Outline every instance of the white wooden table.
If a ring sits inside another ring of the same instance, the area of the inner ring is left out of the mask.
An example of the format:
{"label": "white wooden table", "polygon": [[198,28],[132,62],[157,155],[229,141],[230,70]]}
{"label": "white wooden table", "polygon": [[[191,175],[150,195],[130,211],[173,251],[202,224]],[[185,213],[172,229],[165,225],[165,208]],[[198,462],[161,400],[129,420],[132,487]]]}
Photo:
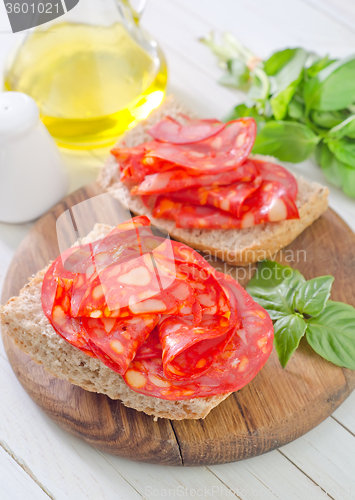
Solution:
{"label": "white wooden table", "polygon": [[[260,500],[292,500],[317,499],[351,500],[355,499],[355,393],[328,419],[308,434],[281,449],[247,461],[217,466],[183,469],[136,463],[100,452],[63,431],[39,410],[22,388],[13,374],[1,344],[0,352],[0,498],[6,500],[87,499],[190,498],[232,498]],[[168,60],[170,73],[170,91],[176,93],[203,116],[222,117],[233,105],[242,100],[242,95],[217,85],[216,80],[220,73],[213,56],[196,40],[211,30],[230,31],[257,54],[265,58],[271,51],[288,46],[302,46],[320,53],[342,56],[355,52],[355,0],[225,0],[150,0],[141,23],[161,42]],[[71,174],[71,191],[94,180],[106,151],[76,154],[62,153]],[[32,224],[19,225],[0,224],[0,289],[13,253]],[[330,204],[355,231],[355,202],[331,186]],[[0,65],[12,46],[21,36],[4,33],[4,5],[0,2]],[[295,171],[304,172],[308,178],[326,183],[319,169],[309,161],[292,167]]]}

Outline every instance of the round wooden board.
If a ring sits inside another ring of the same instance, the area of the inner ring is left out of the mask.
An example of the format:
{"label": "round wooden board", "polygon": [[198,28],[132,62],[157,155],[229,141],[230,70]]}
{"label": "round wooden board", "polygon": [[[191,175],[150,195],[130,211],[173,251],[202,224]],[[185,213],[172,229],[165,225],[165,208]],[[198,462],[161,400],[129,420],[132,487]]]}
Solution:
{"label": "round wooden board", "polygon": [[[275,351],[257,377],[243,389],[227,398],[203,420],[170,421],[162,418],[156,422],[146,414],[127,408],[118,401],[114,401],[103,395],[92,393],[52,376],[14,345],[8,336],[3,332],[5,348],[14,372],[29,395],[53,420],[70,432],[103,451],[131,459],[168,465],[207,465],[235,461],[259,455],[288,443],[312,429],[327,417],[342,403],[355,387],[355,372],[337,367],[321,358],[303,341],[284,371],[280,366]],[[320,275],[331,274],[335,276],[331,299],[355,305],[355,287],[353,283],[355,272],[355,235],[330,208],[323,216],[304,232],[285,250],[276,256],[276,260],[297,268],[309,279]],[[17,293],[30,277],[58,255],[55,224],[58,217],[65,209],[102,192],[94,183],[72,194],[39,220],[22,243],[14,257],[3,287],[2,304]]]}

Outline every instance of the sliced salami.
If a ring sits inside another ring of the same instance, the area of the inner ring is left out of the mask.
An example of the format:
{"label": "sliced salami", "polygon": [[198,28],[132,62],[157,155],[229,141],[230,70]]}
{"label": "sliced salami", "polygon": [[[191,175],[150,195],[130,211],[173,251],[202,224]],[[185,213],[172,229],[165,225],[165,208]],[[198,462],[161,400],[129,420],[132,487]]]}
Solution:
{"label": "sliced salami", "polygon": [[[73,281],[76,276],[65,270],[63,264],[62,259],[60,256],[49,268],[44,277],[43,281],[41,299],[44,313],[57,333],[74,346],[91,356],[95,355],[94,354],[89,344],[84,330],[82,330],[79,319],[71,317],[71,297]],[[73,251],[70,249],[65,253],[68,255]]]}
{"label": "sliced salami", "polygon": [[115,371],[123,375],[126,371],[130,363],[134,358],[138,350],[159,321],[159,316],[154,314],[137,316],[126,319],[106,318],[94,319],[96,318],[81,318],[81,324],[85,332],[87,337],[91,342],[90,344],[93,351],[101,361]]}
{"label": "sliced salami", "polygon": [[243,218],[239,218],[214,207],[186,204],[162,197],[157,200],[156,205],[153,211],[153,216],[156,218],[170,219],[175,221],[176,227],[180,228],[189,229],[195,228],[200,229],[241,229],[255,225],[249,223],[249,219],[246,219],[246,223],[243,222]]}
{"label": "sliced salami", "polygon": [[227,186],[212,186],[186,189],[172,193],[172,199],[183,203],[194,204],[198,203],[201,205],[210,205],[240,217],[244,201],[254,193],[260,186],[262,182],[262,177],[258,176],[252,182],[242,182],[231,184]]}
{"label": "sliced salami", "polygon": [[162,142],[167,142],[173,144],[190,144],[202,141],[215,135],[222,131],[226,126],[226,124],[217,121],[199,120],[192,120],[188,121],[187,125],[181,125],[180,123],[168,116],[149,129],[148,133],[155,139]]}
{"label": "sliced salami", "polygon": [[159,332],[157,326],[150,334],[144,343],[139,348],[134,359],[137,361],[145,359],[150,359],[157,358],[157,361],[162,362],[162,347],[160,343]]}
{"label": "sliced salami", "polygon": [[288,195],[295,201],[297,197],[298,190],[298,186],[297,182],[295,178],[288,170],[281,166],[270,162],[253,159],[250,160],[254,165],[259,172],[262,177],[264,181],[275,181],[283,184],[286,190]]}
{"label": "sliced salami", "polygon": [[209,369],[199,377],[186,381],[178,381],[168,378],[165,374],[161,357],[133,360],[124,376],[125,381],[130,388],[140,393],[168,400],[184,400],[193,398],[210,396],[239,390],[252,380],[264,365],[272,351],[273,343],[273,327],[271,319],[263,308],[253,301],[249,295],[233,280],[220,275],[221,283],[232,292],[236,300],[238,313],[242,324],[237,324],[225,348],[218,353]]}
{"label": "sliced salami", "polygon": [[119,165],[121,174],[120,176],[121,182],[129,185],[133,185],[137,183],[142,182],[145,176],[151,173],[150,169],[142,163],[146,151],[144,147],[139,147],[135,148],[115,148],[110,151],[116,159]]}
{"label": "sliced salami", "polygon": [[[194,319],[171,317],[164,319],[159,328],[160,339],[163,350],[162,358],[164,372],[167,378],[174,380],[191,380],[208,371],[218,353],[222,352],[228,343],[239,320],[237,313],[236,301],[233,294],[226,295],[226,288],[223,288],[218,280],[216,288],[205,285],[205,289],[197,293],[196,298],[202,308],[202,315],[201,320],[197,325]],[[221,304],[222,295],[219,291],[223,291],[223,299]]]}
{"label": "sliced salami", "polygon": [[248,156],[253,146],[256,134],[256,126],[255,121],[251,118],[242,118],[231,122],[218,134],[203,141],[189,145],[181,145],[160,143],[158,141],[156,145],[147,148],[144,163],[150,165],[154,168],[155,159],[160,159],[168,162],[177,164],[191,171],[206,173],[218,173],[234,169],[243,163]]}
{"label": "sliced salami", "polygon": [[258,172],[253,162],[247,160],[236,168],[225,172],[213,174],[192,175],[183,169],[175,169],[148,175],[145,178],[139,185],[132,188],[131,195],[145,195],[167,193],[177,191],[191,187],[210,186],[219,186],[232,184],[236,182],[251,182],[258,176]]}
{"label": "sliced salami", "polygon": [[207,205],[199,205],[189,204],[162,197],[158,198],[152,215],[157,218],[164,218],[174,220],[177,227],[183,228],[216,229],[243,229],[267,222],[278,222],[288,219],[295,219],[299,218],[298,210],[294,201],[287,193],[283,184],[276,182],[271,182],[263,181],[259,189],[250,196],[244,200],[242,204],[238,207],[240,216],[237,216],[215,207]]}

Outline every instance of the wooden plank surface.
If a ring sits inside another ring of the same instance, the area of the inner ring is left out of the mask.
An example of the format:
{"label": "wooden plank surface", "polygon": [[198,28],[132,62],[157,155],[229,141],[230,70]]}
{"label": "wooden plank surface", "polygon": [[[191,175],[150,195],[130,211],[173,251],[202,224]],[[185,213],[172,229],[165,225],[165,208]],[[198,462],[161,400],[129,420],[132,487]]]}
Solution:
{"label": "wooden plank surface", "polygon": [[26,491],[26,500],[47,500],[51,497],[40,486],[40,485],[33,480],[28,472],[26,472],[10,454],[6,452],[4,448],[0,448],[0,476],[1,494],[4,499],[20,498],[24,491]]}
{"label": "wooden plank surface", "polygon": [[[36,464],[34,477],[45,484],[55,499],[73,498],[78,499],[94,498],[113,499],[121,488],[120,480],[111,475],[109,469],[114,468],[119,478],[124,471],[126,481],[133,486],[124,490],[125,499],[135,498],[135,489],[138,483],[143,498],[163,498],[160,484],[178,486],[200,484],[207,479],[202,473],[205,468],[196,468],[193,476],[190,471],[135,463],[116,457],[109,457],[97,467],[90,465],[96,463],[89,446],[84,445],[79,456],[76,450],[77,439],[63,432],[41,413],[23,391],[10,371],[2,372],[2,380],[9,390],[9,397],[5,398],[0,417],[1,439],[14,446],[17,456]],[[206,25],[206,31],[196,33],[196,38],[212,30],[229,30],[257,53],[265,56],[277,48],[302,44],[310,48],[340,56],[355,52],[353,15],[354,7],[352,0],[294,0],[280,3],[273,0],[265,4],[264,0],[221,2],[210,0],[198,1],[173,0],[178,9],[186,14],[193,29],[194,20],[199,29],[202,20]],[[201,50],[192,32],[184,49],[185,53],[177,52],[184,39],[186,21],[179,32],[182,17],[170,16],[162,18],[162,14],[173,1],[150,0],[142,22],[149,31],[158,37],[163,25],[167,34],[166,41],[172,49],[174,59],[169,62],[173,76],[170,80],[172,87],[178,88],[193,104],[196,99],[197,112],[222,116],[228,103],[220,105],[220,88],[216,85],[208,96],[208,102],[195,96],[190,89],[192,81],[188,77],[189,68],[194,68],[194,90],[202,78],[201,89],[207,81],[199,66],[200,61],[205,65],[204,57],[209,58],[207,71],[219,72],[211,55]],[[303,460],[304,472],[283,456],[282,466],[277,462],[278,475],[270,466],[277,451],[248,461],[212,467],[222,480],[208,483],[216,486],[225,485],[236,490],[244,484],[247,490],[238,498],[267,500],[271,498],[288,500],[304,490],[304,498],[313,498],[315,476]],[[10,260],[21,238],[31,225],[11,226],[0,224],[0,288]],[[332,186],[330,201],[339,214],[355,229],[355,203]],[[335,412],[334,417],[354,434],[355,395],[354,394]],[[334,443],[325,431],[318,434],[317,429],[306,434],[312,446],[317,447],[320,439],[324,450],[342,450],[343,442]],[[89,153],[68,163],[69,168],[78,166],[78,175],[72,185],[79,188],[81,174],[85,176],[85,157],[90,163],[92,156],[96,157],[98,167],[104,156]],[[309,178],[326,183],[318,167],[311,160],[292,167]],[[338,453],[334,453],[321,463],[318,470],[324,479],[333,477],[332,465],[340,463]],[[23,35],[0,34],[0,65],[14,42]],[[355,479],[343,477],[345,491],[355,491]],[[100,484],[108,477],[110,486],[98,490],[94,485],[94,477]],[[12,497],[16,500],[26,498],[28,488],[23,484],[22,491]],[[213,493],[213,498],[229,498],[223,489]],[[0,341],[0,367],[8,366],[7,360],[1,356],[2,348]],[[73,470],[65,465],[69,462],[82,476],[73,478]],[[69,483],[74,495],[68,497],[68,488],[60,483]],[[158,488],[156,493],[144,489],[151,484]],[[31,440],[32,431],[38,427],[42,430]],[[29,420],[28,416],[34,408],[36,416]],[[250,473],[244,468],[250,464],[254,465]],[[63,445],[63,453],[58,453],[58,444]],[[0,2],[0,14],[4,14],[4,5]],[[252,490],[253,483],[259,488],[258,492]],[[184,499],[191,496],[188,491],[183,494]],[[185,80],[180,82],[180,68]],[[234,94],[230,91],[231,101],[234,105]],[[341,492],[333,498],[342,500]],[[79,488],[76,481],[80,481],[85,485]],[[296,440],[288,448],[298,445]],[[215,79],[211,73],[210,80],[214,83]],[[54,445],[53,453],[47,452]],[[9,424],[3,425],[7,417]],[[204,111],[207,106],[211,112]]]}

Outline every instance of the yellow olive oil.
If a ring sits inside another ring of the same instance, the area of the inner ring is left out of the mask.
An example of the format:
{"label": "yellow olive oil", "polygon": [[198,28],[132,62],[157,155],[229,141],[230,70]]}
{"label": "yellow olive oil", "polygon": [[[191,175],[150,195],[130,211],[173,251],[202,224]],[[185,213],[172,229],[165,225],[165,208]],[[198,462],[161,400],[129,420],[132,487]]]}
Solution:
{"label": "yellow olive oil", "polygon": [[13,63],[5,75],[5,88],[26,93],[34,98],[38,104],[41,112],[41,118],[58,145],[74,149],[87,149],[111,145],[119,135],[149,114],[151,110],[160,104],[164,96],[167,80],[167,73],[164,58],[160,52],[155,58],[139,44],[120,23],[107,27],[68,23],[54,25],[49,31],[36,30],[29,36],[19,50]]}

